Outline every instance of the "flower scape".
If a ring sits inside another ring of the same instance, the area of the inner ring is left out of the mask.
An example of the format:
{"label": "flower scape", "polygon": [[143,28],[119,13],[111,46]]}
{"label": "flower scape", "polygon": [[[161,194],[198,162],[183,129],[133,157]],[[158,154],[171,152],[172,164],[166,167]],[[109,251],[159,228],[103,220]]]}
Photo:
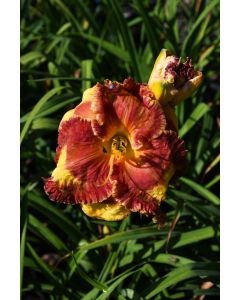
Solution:
{"label": "flower scape", "polygon": [[183,140],[178,137],[178,124],[175,112],[175,106],[191,95],[198,87],[202,80],[202,72],[195,71],[190,58],[183,62],[164,48],[157,58],[148,83],[137,83],[131,78],[126,79],[121,83],[114,81],[106,80],[103,85],[99,83],[84,92],[81,103],[64,115],[59,125],[58,144],[55,160],[57,165],[50,178],[44,180],[45,191],[51,200],[68,204],[80,204],[83,211],[88,216],[109,221],[115,221],[124,219],[132,212],[137,212],[155,217],[158,216],[160,203],[165,199],[169,182],[178,176],[184,171],[186,163],[186,151]]}

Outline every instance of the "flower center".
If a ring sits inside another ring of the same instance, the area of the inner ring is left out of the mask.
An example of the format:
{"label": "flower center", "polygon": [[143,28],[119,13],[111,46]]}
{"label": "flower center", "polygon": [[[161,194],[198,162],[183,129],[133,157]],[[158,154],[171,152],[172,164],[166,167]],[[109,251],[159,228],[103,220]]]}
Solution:
{"label": "flower center", "polygon": [[113,155],[114,154],[125,154],[127,150],[128,142],[126,138],[122,136],[114,136],[112,139],[112,143],[111,147]]}

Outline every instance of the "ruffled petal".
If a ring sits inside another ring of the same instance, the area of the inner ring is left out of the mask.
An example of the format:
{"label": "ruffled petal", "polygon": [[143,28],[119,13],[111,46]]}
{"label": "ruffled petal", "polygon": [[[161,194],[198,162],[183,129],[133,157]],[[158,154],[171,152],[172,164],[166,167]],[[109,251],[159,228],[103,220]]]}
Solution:
{"label": "ruffled petal", "polygon": [[81,119],[91,121],[96,120],[101,126],[104,122],[104,116],[105,118],[104,112],[103,105],[104,107],[103,100],[102,85],[98,83],[93,87],[88,89],[83,93],[83,97],[81,103],[74,108],[69,111],[65,113],[60,123],[59,129],[60,128],[61,128],[62,123],[69,120],[73,118],[78,118],[80,117]]}
{"label": "ruffled petal", "polygon": [[98,83],[93,87],[89,89],[84,92],[82,101],[76,108],[74,112],[74,116],[82,117],[80,118],[91,121],[91,124],[94,135],[102,139],[102,141],[106,141],[112,137],[119,127],[119,120],[117,119],[112,106],[112,97],[114,97],[111,92],[110,94],[107,88],[102,85]]}
{"label": "ruffled petal", "polygon": [[84,92],[82,101],[76,108],[74,113],[75,115],[87,120],[97,120],[99,124],[99,125],[103,125],[105,119],[104,104],[103,86],[98,83],[93,87],[89,89],[88,89]]}
{"label": "ruffled petal", "polygon": [[186,158],[186,154],[187,152],[185,148],[184,141],[178,137],[177,133],[171,130],[164,131],[160,137],[152,141],[152,145],[151,149],[147,149],[143,151],[140,155],[141,159],[149,163],[153,167],[152,171],[159,175],[158,182],[155,186],[148,191],[152,196],[160,201],[164,199],[169,181],[176,176],[182,175],[186,168],[187,161]]}
{"label": "ruffled petal", "polygon": [[177,169],[178,166],[183,164],[186,159],[186,152],[183,140],[178,137],[177,133],[171,130],[165,130],[158,138],[151,141],[151,146],[149,149],[145,149],[141,151],[138,151],[139,158],[144,161],[149,163],[151,165],[156,167],[159,171],[164,172],[170,168],[172,163]]}
{"label": "ruffled petal", "polygon": [[162,131],[166,125],[166,121],[162,110],[159,104],[154,105],[149,107],[144,106],[142,102],[133,95],[120,95],[115,98],[113,105],[118,118],[121,122],[124,129],[128,132],[131,143],[133,149],[138,149],[142,147],[144,143],[159,136]]}
{"label": "ruffled petal", "polygon": [[116,201],[123,205],[128,209],[132,211],[137,212],[149,214],[154,214],[158,207],[158,204],[156,200],[148,194],[145,190],[141,189],[131,176],[128,173],[123,162],[119,162],[115,161],[113,165],[112,172],[110,177],[112,182],[113,188],[113,192],[112,194]]}
{"label": "ruffled petal", "polygon": [[110,170],[109,162],[110,156],[106,152],[105,154],[101,140],[97,137],[93,135],[91,124],[90,122],[79,118],[73,118],[66,122],[63,122],[59,133],[58,143],[59,141],[58,152],[59,157],[57,167],[54,171],[51,178],[45,181],[45,189],[52,200],[69,203],[93,203],[100,202],[107,199],[111,194],[111,184],[108,178]]}
{"label": "ruffled petal", "polygon": [[130,210],[148,214],[155,214],[159,206],[159,202],[164,199],[169,181],[171,179],[179,165],[185,160],[186,153],[183,141],[178,138],[176,133],[172,131],[164,131],[160,137],[151,141],[151,148],[138,151],[138,156],[134,159],[129,159],[118,161],[114,161],[110,178],[113,186],[113,196],[118,202],[123,204]]}
{"label": "ruffled petal", "polygon": [[102,219],[108,221],[117,221],[121,220],[125,218],[130,214],[130,210],[128,209],[124,206],[116,202],[113,198],[109,198],[109,199],[104,201],[100,203],[88,204],[89,205],[82,204],[82,209],[86,215],[99,219]]}

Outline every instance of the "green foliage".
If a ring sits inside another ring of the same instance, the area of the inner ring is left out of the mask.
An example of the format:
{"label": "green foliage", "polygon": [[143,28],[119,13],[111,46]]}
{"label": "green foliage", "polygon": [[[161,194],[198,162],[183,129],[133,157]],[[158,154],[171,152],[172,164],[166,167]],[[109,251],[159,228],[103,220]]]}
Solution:
{"label": "green foliage", "polygon": [[[134,0],[130,1],[104,0],[100,1],[62,0],[21,0],[21,198],[21,299],[165,299],[191,299],[193,295],[207,295],[205,299],[217,299],[219,292],[219,124],[219,1],[196,0],[192,1],[165,0],[147,1]],[[197,69],[201,69],[204,75],[204,81],[197,93],[178,107],[177,112],[180,125],[179,135],[184,137],[188,151],[189,166],[185,175],[169,188],[168,197],[161,207],[166,214],[166,227],[158,231],[149,218],[133,214],[123,222],[107,222],[90,219],[82,213],[79,207],[61,205],[50,202],[44,192],[42,177],[48,177],[54,167],[54,156],[57,138],[57,127],[64,113],[79,103],[85,89],[107,78],[121,82],[129,75],[139,81],[147,81],[157,55],[162,48],[168,48],[180,57],[190,56]],[[201,290],[202,282],[213,281],[214,287],[208,290]],[[175,228],[169,236],[169,230],[176,220]],[[110,231],[104,235],[105,227]]]}

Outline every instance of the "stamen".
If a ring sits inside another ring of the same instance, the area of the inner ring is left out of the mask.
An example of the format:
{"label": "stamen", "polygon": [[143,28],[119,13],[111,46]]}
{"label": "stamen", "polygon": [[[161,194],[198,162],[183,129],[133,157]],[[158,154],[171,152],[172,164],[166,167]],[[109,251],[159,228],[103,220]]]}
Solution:
{"label": "stamen", "polygon": [[119,152],[124,153],[126,152],[127,147],[128,143],[126,138],[121,136],[115,136],[114,138],[113,136],[112,143],[112,149],[113,153]]}

